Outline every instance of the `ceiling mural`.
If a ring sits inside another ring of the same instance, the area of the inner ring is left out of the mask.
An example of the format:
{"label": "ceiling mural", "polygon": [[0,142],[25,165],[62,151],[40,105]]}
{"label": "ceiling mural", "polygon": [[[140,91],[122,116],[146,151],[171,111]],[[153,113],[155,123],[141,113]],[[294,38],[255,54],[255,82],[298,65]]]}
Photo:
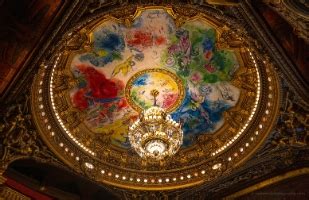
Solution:
{"label": "ceiling mural", "polygon": [[[178,108],[170,111],[173,119],[183,124],[184,138],[183,147],[191,146],[199,134],[210,134],[219,129],[224,124],[223,112],[234,106],[239,98],[240,90],[230,83],[239,66],[234,50],[218,49],[216,45],[217,31],[211,26],[201,20],[194,20],[177,27],[171,15],[162,9],[144,11],[135,19],[130,27],[109,19],[91,32],[92,45],[88,52],[82,53],[75,56],[71,65],[71,70],[79,84],[71,92],[71,101],[74,107],[85,114],[85,124],[91,131],[102,134],[110,135],[112,143],[118,146],[126,148],[130,147],[127,136],[128,124],[132,123],[137,117],[138,113],[128,102],[133,102],[145,110],[154,103],[150,94],[151,88],[160,90],[158,101],[158,106],[168,109],[178,101]],[[162,69],[176,75],[175,79],[162,72],[143,73],[133,81],[130,93],[126,97],[125,92],[129,79],[142,71],[152,69]],[[184,93],[179,91],[180,87],[184,88]]]}
{"label": "ceiling mural", "polygon": [[[32,111],[39,131],[43,139],[57,156],[77,171],[87,175],[94,180],[119,187],[152,190],[165,190],[192,186],[216,179],[243,163],[258,148],[270,131],[277,116],[280,97],[277,78],[272,65],[267,56],[257,50],[255,40],[236,22],[213,11],[206,13],[189,7],[139,6],[126,6],[109,13],[98,13],[79,24],[64,35],[51,57],[43,62],[33,84],[32,97]],[[178,152],[161,160],[148,160],[138,155],[133,149],[128,138],[129,127],[134,125],[144,111],[154,105],[163,108],[176,124],[181,126],[181,146]]]}

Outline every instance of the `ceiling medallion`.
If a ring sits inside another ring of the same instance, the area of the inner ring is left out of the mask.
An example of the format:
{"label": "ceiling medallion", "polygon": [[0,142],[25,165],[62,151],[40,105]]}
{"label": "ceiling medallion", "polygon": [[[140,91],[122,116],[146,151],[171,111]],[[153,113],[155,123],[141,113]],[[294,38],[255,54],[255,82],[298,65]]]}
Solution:
{"label": "ceiling medallion", "polygon": [[135,110],[139,113],[153,105],[153,97],[149,91],[153,90],[157,90],[159,93],[156,100],[156,104],[168,112],[172,112],[179,108],[185,97],[185,89],[181,79],[175,74],[168,70],[160,68],[150,68],[148,69],[142,70],[133,75],[128,81],[126,85],[125,92],[125,96],[128,103]]}
{"label": "ceiling medallion", "polygon": [[141,113],[141,117],[130,126],[128,135],[130,142],[132,146],[139,155],[143,158],[151,160],[160,160],[165,158],[165,157],[174,155],[179,149],[182,143],[183,137],[183,133],[181,129],[180,124],[173,120],[166,112],[163,108],[158,107],[156,100],[157,96],[159,95],[159,91],[155,90],[151,90],[151,96],[153,96],[154,102],[153,106],[145,110]]}
{"label": "ceiling medallion", "polygon": [[[160,6],[141,7],[127,6],[108,13],[98,13],[80,24],[63,36],[52,55],[42,63],[33,85],[32,96],[32,110],[38,130],[46,143],[55,154],[77,172],[81,173],[96,181],[119,187],[143,190],[166,190],[187,187],[212,181],[243,164],[260,146],[271,130],[277,118],[280,98],[280,91],[277,76],[272,64],[255,46],[257,42],[233,21],[211,9],[206,12],[196,10],[191,7],[181,6],[166,7]],[[138,142],[138,130],[158,122],[163,126],[153,131],[144,131]],[[157,90],[156,102],[157,106],[153,107],[152,90]],[[139,151],[150,152],[149,156],[156,159],[145,159]],[[140,120],[133,128],[129,134],[129,125]],[[169,136],[169,129],[174,129],[174,133]]]}

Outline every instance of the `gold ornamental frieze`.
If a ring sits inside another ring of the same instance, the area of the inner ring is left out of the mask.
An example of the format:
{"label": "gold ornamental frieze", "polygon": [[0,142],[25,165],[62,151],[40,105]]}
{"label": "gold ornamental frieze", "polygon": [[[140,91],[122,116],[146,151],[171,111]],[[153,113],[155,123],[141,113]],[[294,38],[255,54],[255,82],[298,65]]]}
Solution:
{"label": "gold ornamental frieze", "polygon": [[[72,31],[64,35],[50,60],[43,62],[33,84],[32,91],[32,109],[39,132],[50,149],[62,160],[76,171],[85,174],[93,180],[118,187],[145,190],[167,190],[187,187],[212,181],[242,164],[254,153],[270,132],[278,114],[278,106],[280,98],[278,80],[272,64],[267,57],[257,49],[255,40],[235,27],[228,19],[211,16],[188,7],[169,7],[161,6],[139,7],[129,7],[114,10],[113,14],[104,14],[82,23]],[[174,155],[165,159],[154,161],[141,158],[131,147],[128,138],[129,127],[139,116],[139,112],[153,106],[153,98],[149,92],[153,90],[160,91],[156,97],[156,104],[166,110],[172,118],[180,123],[183,131],[183,142],[179,151]]]}

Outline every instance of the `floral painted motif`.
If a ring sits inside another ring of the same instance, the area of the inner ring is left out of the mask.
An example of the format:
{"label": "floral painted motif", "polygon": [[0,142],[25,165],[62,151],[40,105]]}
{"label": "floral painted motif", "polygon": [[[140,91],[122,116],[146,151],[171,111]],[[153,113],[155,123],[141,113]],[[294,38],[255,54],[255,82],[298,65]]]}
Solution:
{"label": "floral painted motif", "polygon": [[[105,22],[94,30],[91,36],[93,42],[91,51],[76,55],[72,62],[71,68],[75,78],[79,81],[79,85],[71,91],[72,105],[84,113],[86,126],[93,132],[110,135],[111,142],[120,147],[126,148],[130,146],[127,137],[127,126],[136,119],[139,114],[129,105],[125,96],[125,92],[128,81],[137,73],[147,69],[159,68],[170,71],[178,76],[180,80],[178,84],[182,84],[185,89],[184,99],[179,107],[170,114],[174,119],[181,122],[184,132],[184,148],[193,145],[198,135],[212,133],[219,129],[224,123],[223,112],[236,105],[241,91],[229,83],[233,78],[235,73],[239,66],[235,53],[231,50],[221,49],[216,49],[216,30],[202,20],[196,20],[185,23],[180,27],[176,27],[173,19],[165,10],[145,10],[140,16],[136,18],[131,27],[127,27],[112,20]],[[153,100],[149,93],[151,88],[159,90],[158,105],[164,108],[170,108],[179,97],[179,91],[176,84],[168,76],[152,73],[146,73],[135,79],[130,95],[131,100],[143,108],[147,108],[153,104]]]}

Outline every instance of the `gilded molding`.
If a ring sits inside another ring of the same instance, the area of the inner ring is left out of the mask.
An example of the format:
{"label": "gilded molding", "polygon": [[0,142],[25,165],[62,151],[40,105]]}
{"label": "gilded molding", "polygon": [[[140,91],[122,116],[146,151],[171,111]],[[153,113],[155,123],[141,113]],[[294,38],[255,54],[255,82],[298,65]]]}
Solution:
{"label": "gilded molding", "polygon": [[309,168],[307,167],[308,168],[304,168],[291,171],[279,175],[263,181],[258,183],[254,185],[237,192],[222,199],[227,200],[238,198],[244,195],[249,194],[253,192],[261,189],[265,187],[270,186],[274,184],[278,183],[284,180],[298,176],[306,174],[309,174]]}
{"label": "gilded molding", "polygon": [[[14,102],[15,103],[5,105],[5,110],[3,114],[1,114],[2,119],[0,121],[0,132],[2,145],[1,150],[1,158],[0,163],[2,172],[7,168],[9,164],[16,160],[21,159],[31,158],[43,162],[53,164],[60,167],[63,167],[63,164],[56,159],[52,152],[50,152],[42,142],[37,133],[33,124],[29,106],[30,106],[30,96],[22,94],[19,98],[20,99]],[[25,89],[25,93],[30,90]]]}
{"label": "gilded molding", "polygon": [[[281,110],[273,106],[274,116],[264,131],[273,133],[266,138],[267,134],[260,137],[256,149],[249,149],[253,152],[258,151],[255,155],[251,154],[234,162],[225,162],[228,157],[233,157],[233,154],[222,153],[222,158],[213,160],[205,165],[207,175],[194,182],[184,181],[184,187],[189,187],[181,189],[174,186],[151,188],[159,190],[164,189],[168,190],[158,192],[146,191],[136,183],[132,184],[125,189],[117,187],[123,187],[123,183],[115,182],[106,173],[103,179],[99,177],[102,172],[98,168],[93,169],[87,168],[84,163],[91,163],[95,165],[100,165],[97,160],[87,156],[86,152],[80,152],[65,136],[53,137],[45,122],[41,116],[34,117],[29,114],[29,96],[17,102],[13,102],[8,105],[0,119],[0,129],[1,139],[5,140],[1,162],[4,170],[11,161],[22,158],[33,158],[42,162],[53,163],[60,168],[65,166],[60,159],[73,169],[87,177],[103,184],[108,183],[116,187],[110,186],[117,193],[121,193],[123,199],[142,199],[145,195],[155,199],[165,199],[175,196],[180,199],[191,197],[195,199],[200,199],[216,197],[217,193],[227,194],[229,188],[236,188],[239,181],[247,183],[275,172],[277,167],[289,168],[300,161],[308,164],[308,100],[308,95],[300,80],[292,69],[291,64],[274,43],[274,40],[264,26],[258,24],[256,16],[251,7],[242,2],[240,7],[227,7],[230,11],[211,6],[203,1],[190,1],[191,5],[182,3],[181,6],[174,6],[174,10],[180,9],[185,14],[185,7],[202,13],[209,18],[224,22],[227,26],[222,28],[220,47],[233,48],[239,45],[246,45],[253,53],[261,67],[262,79],[266,80],[269,76],[274,81],[275,85],[272,89],[276,95],[273,102],[282,104]],[[84,45],[87,49],[88,41],[84,31],[78,31],[88,24],[93,24],[105,16],[119,17],[123,13],[133,15],[138,4],[134,4],[130,1],[114,1],[106,4],[99,1],[89,4],[84,2],[74,1],[67,14],[60,22],[52,35],[52,39],[48,40],[40,53],[14,90],[15,96],[23,96],[18,91],[24,90],[25,85],[29,86],[32,72],[38,71],[32,93],[39,93],[39,79],[48,82],[48,77],[41,77],[45,66],[51,69],[59,54],[56,53],[61,51],[64,55],[70,50],[75,50]],[[117,173],[127,165],[132,166],[132,171],[141,174],[146,169],[141,160],[131,157],[116,149],[104,151],[105,156],[110,157],[105,161],[117,168],[107,167],[106,171]],[[199,163],[206,149],[215,149],[221,144],[220,140],[209,137],[200,137],[199,141],[201,145],[194,154],[183,152],[179,161],[170,163],[170,167],[174,168],[184,163],[192,162]],[[63,92],[76,84],[70,77],[69,73],[63,73],[57,80],[60,102],[68,99],[61,100]],[[74,116],[74,110],[68,110],[62,114],[70,122],[74,121],[72,129],[78,127],[78,122]],[[102,141],[101,146],[109,148],[108,138],[98,136],[94,139]],[[237,127],[237,121],[238,117],[234,117],[234,112],[228,112],[230,123]],[[33,113],[40,109],[33,107],[40,105],[39,98],[32,98]],[[187,173],[194,174],[195,170],[187,169],[187,171],[173,174],[186,177]],[[251,85],[242,85],[236,79],[233,84],[243,87],[250,91]],[[59,145],[64,141],[73,154],[73,155]],[[211,168],[217,163],[221,163],[223,167],[216,171]],[[269,92],[269,85],[266,81],[262,86],[262,90]],[[259,111],[260,120],[270,120]],[[51,104],[45,95],[44,108]],[[230,150],[239,153],[240,146],[235,146]],[[60,63],[66,63],[66,56],[60,56]],[[249,135],[238,142],[245,144],[246,139],[251,139]],[[45,114],[52,118],[52,110],[47,110]],[[55,142],[55,146],[48,144],[50,137]],[[128,5],[127,12],[123,12],[122,6]],[[128,18],[123,20],[129,25],[132,18]],[[212,139],[211,146],[202,145]],[[52,45],[52,42],[59,39],[61,41],[56,45]],[[258,147],[265,139],[266,143],[262,148]],[[233,14],[229,17],[224,15],[225,11]],[[54,133],[60,133],[62,129],[56,128]],[[43,90],[48,91],[48,85],[43,85]],[[243,107],[247,106],[248,101],[242,101]],[[267,95],[263,95],[262,102],[267,100]],[[57,127],[58,123],[52,122],[52,127]],[[297,132],[297,128],[302,128],[301,134]],[[248,55],[243,57],[244,61],[249,59]],[[12,132],[17,138],[11,136],[7,134]],[[155,4],[155,1],[146,1],[150,4]],[[193,188],[188,186],[193,186],[192,182],[198,184]],[[61,104],[64,110],[66,110],[65,104]],[[279,117],[280,123],[274,123]],[[50,135],[41,135],[42,131]],[[115,14],[110,14],[117,7]],[[74,20],[74,13],[79,16]],[[246,72],[241,77],[246,79]],[[64,37],[59,35],[66,31]],[[19,138],[27,138],[25,142]],[[260,108],[267,106],[266,102]],[[290,91],[288,95],[283,91]],[[34,121],[39,128],[35,128]],[[76,153],[80,153],[77,160]],[[67,82],[71,83],[69,85],[63,84]],[[271,62],[276,61],[276,66]],[[222,134],[222,139],[227,135]],[[278,73],[281,77],[279,82]],[[69,21],[74,23],[68,25]],[[165,1],[170,3],[175,1]],[[62,44],[66,44],[64,49]]]}
{"label": "gilded molding", "polygon": [[241,1],[240,7],[237,8],[235,12],[244,20],[246,24],[250,26],[251,28],[250,34],[255,35],[259,38],[260,43],[263,44],[263,49],[261,45],[259,49],[262,52],[268,52],[270,59],[274,61],[277,73],[280,77],[284,77],[286,83],[292,88],[296,91],[295,94],[298,99],[302,99],[306,102],[309,102],[308,84],[304,82],[303,78],[299,74],[296,68],[292,62],[281,48],[274,37],[268,29],[266,25],[256,12],[254,8],[251,4],[249,0]]}
{"label": "gilded molding", "polygon": [[[242,191],[242,188],[238,185],[241,181],[243,184],[250,185],[256,180],[262,180],[262,182],[272,174],[277,174],[278,169],[283,170],[288,174],[308,173],[309,160],[307,156],[309,152],[309,140],[308,113],[309,109],[300,100],[295,97],[292,90],[287,87],[281,79],[283,87],[283,102],[281,105],[279,119],[274,129],[262,146],[252,158],[248,160],[246,164],[230,174],[221,178],[220,180],[196,188],[191,192],[179,196],[179,199],[184,199],[189,196],[197,194],[202,194],[209,198],[222,198],[231,195],[236,191]],[[300,169],[295,170],[295,166],[299,166]],[[256,188],[254,186],[250,187],[248,188]],[[244,191],[248,191],[245,188]]]}
{"label": "gilded molding", "polygon": [[[60,42],[52,58],[41,65],[37,78],[33,84],[32,97],[32,109],[36,124],[43,139],[57,156],[72,168],[99,182],[126,188],[133,188],[137,190],[170,190],[197,185],[211,181],[225,174],[248,159],[269,133],[278,114],[278,106],[280,97],[278,80],[272,64],[257,49],[258,42],[251,38],[240,24],[216,11],[211,9],[207,11],[190,6],[141,6],[134,12],[135,5],[127,7],[115,9],[112,15],[99,15],[78,25],[75,31],[69,31]],[[68,90],[75,84],[68,66],[76,53],[88,51],[92,36],[86,36],[102,21],[113,18],[129,26],[134,18],[144,9],[157,9],[164,8],[176,19],[176,24],[180,25],[188,20],[202,19],[209,23],[218,30],[218,48],[226,48],[235,50],[240,66],[233,84],[243,89],[240,100],[234,108],[225,113],[227,123],[214,135],[202,135],[195,146],[179,152],[175,157],[150,166],[137,155],[119,148],[110,144],[108,135],[94,134],[94,137],[85,134],[88,130],[82,122],[83,115],[73,108],[69,99]],[[228,140],[232,137],[238,138],[242,131],[244,132],[237,142],[225,151],[221,148],[228,145]],[[84,144],[81,149],[77,148],[74,138],[78,138],[79,143]],[[164,184],[157,177],[169,177]],[[247,121],[251,113],[255,120]],[[181,180],[174,182],[169,180],[174,177]],[[252,113],[257,108],[264,110]],[[131,14],[123,16],[123,12]],[[146,186],[141,180],[148,182]],[[95,146],[95,152],[90,150]],[[55,120],[55,116],[62,121]],[[52,83],[48,80],[52,79]]]}
{"label": "gilded molding", "polygon": [[[293,27],[295,32],[299,37],[304,39],[308,44],[309,41],[309,34],[308,21],[309,19],[308,14],[296,5],[297,3],[292,0],[264,0],[264,1],[268,6],[274,10],[281,16]],[[305,10],[309,8],[309,4],[305,2],[299,1],[299,4],[303,5],[303,9]]]}
{"label": "gilded molding", "polygon": [[10,188],[5,186],[3,188],[3,185],[0,189],[0,199],[7,200],[5,199],[14,200],[30,200],[32,199],[22,194],[21,193]]}

